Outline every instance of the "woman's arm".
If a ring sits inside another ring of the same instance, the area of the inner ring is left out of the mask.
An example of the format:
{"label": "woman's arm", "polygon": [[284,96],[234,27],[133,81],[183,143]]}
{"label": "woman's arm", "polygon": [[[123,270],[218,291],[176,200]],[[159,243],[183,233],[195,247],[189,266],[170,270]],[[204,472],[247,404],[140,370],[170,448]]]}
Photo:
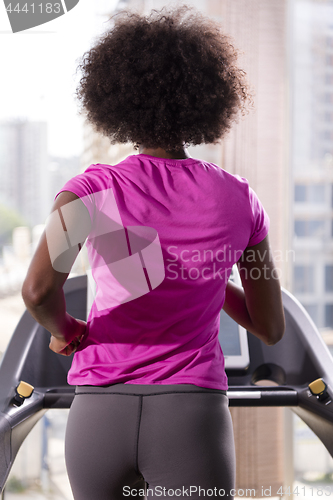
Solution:
{"label": "woman's arm", "polygon": [[247,247],[238,263],[238,268],[242,282],[243,288],[229,281],[227,285],[226,292],[225,301],[223,309],[229,316],[246,329],[268,345],[274,345],[282,338],[285,330],[285,322],[280,283],[277,274],[267,236],[263,241],[252,247]]}
{"label": "woman's arm", "polygon": [[[63,287],[74,261],[80,250],[80,246],[72,247],[67,253],[65,265],[55,261],[51,262],[50,253],[54,255],[61,251],[56,246],[62,247],[59,242],[63,241],[65,233],[68,242],[68,235],[71,235],[71,231],[79,225],[88,236],[91,227],[89,212],[80,200],[79,210],[71,210],[71,216],[66,219],[68,227],[66,227],[63,216],[50,218],[46,228],[41,238],[28,270],[22,289],[22,296],[28,310],[35,320],[47,329],[57,340],[51,339],[50,347],[59,348],[63,346],[66,355],[70,354],[69,349],[65,350],[65,345],[70,344],[73,340],[82,336],[85,330],[85,322],[75,319],[67,313]],[[67,191],[59,194],[52,208],[52,214],[62,206],[79,199],[75,194]],[[67,272],[61,272],[53,267],[60,267],[63,271],[67,267]],[[57,224],[57,220],[62,222]]]}

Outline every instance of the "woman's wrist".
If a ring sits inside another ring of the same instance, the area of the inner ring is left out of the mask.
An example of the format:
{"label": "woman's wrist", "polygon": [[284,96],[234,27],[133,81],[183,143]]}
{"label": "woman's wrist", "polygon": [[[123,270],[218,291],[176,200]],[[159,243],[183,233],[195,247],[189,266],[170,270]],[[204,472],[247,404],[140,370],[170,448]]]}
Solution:
{"label": "woman's wrist", "polygon": [[49,333],[53,336],[59,340],[68,342],[69,343],[79,336],[82,336],[85,330],[86,322],[82,321],[83,320],[78,320],[70,315],[66,312],[63,324],[59,326],[59,328]]}

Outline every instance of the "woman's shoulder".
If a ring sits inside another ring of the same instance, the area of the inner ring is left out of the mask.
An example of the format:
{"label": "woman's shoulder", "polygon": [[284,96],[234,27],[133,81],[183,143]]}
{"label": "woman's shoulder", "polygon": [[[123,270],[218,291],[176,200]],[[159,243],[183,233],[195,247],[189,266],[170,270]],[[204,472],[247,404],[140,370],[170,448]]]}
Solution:
{"label": "woman's shoulder", "polygon": [[73,177],[70,182],[74,183],[83,184],[90,187],[92,191],[99,191],[108,187],[109,187],[109,181],[112,176],[112,166],[110,165],[96,163],[98,164],[91,164],[82,172]]}
{"label": "woman's shoulder", "polygon": [[231,190],[230,194],[235,191],[241,191],[248,195],[250,187],[248,179],[237,174],[234,174],[226,170],[220,166],[214,163],[207,162],[202,160],[197,160],[203,164],[204,169],[207,173],[211,175],[212,180],[218,182],[220,181],[220,185],[226,190]]}
{"label": "woman's shoulder", "polygon": [[[72,179],[73,181],[77,180],[79,182],[83,181],[91,186],[92,190],[98,191],[112,187],[113,178],[132,176],[134,171],[136,176],[140,176],[141,169],[147,175],[147,171],[141,164],[146,161],[152,161],[152,158],[142,158],[142,155],[136,155],[134,154],[126,157],[116,164],[96,163],[89,166],[83,172]],[[175,163],[175,165],[191,170],[192,174],[201,177],[210,178],[216,189],[219,184],[222,189],[232,192],[242,192],[248,197],[251,193],[251,189],[248,180],[240,175],[231,173],[215,163],[210,162],[197,158],[190,157],[185,160],[176,161],[165,159],[165,163]],[[157,164],[163,163],[163,158],[157,158]],[[194,165],[200,168],[193,169]],[[132,169],[135,165],[135,170]]]}

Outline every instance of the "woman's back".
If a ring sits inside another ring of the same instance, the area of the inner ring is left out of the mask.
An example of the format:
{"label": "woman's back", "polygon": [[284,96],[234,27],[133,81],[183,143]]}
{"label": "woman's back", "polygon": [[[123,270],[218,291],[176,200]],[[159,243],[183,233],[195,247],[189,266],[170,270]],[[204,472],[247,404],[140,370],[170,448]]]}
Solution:
{"label": "woman's back", "polygon": [[195,383],[202,387],[227,389],[227,379],[224,369],[224,360],[218,339],[219,314],[224,302],[225,289],[233,266],[248,245],[254,245],[267,235],[269,223],[268,218],[254,192],[250,189],[246,180],[230,174],[213,164],[192,158],[180,160],[161,158],[142,154],[130,156],[118,165],[92,165],[82,174],[69,181],[63,188],[79,196],[89,211],[92,229],[87,242],[88,253],[96,288],[95,298],[88,320],[87,331],[74,357],[68,380],[70,384],[84,384],[98,385],[116,383],[161,384]]}

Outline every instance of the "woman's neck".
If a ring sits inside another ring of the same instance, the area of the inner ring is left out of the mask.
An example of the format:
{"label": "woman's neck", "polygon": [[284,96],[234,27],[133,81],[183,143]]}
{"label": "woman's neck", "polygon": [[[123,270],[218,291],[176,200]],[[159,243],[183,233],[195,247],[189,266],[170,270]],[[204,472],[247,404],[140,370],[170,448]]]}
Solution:
{"label": "woman's neck", "polygon": [[172,151],[167,151],[160,147],[152,148],[145,147],[144,145],[140,145],[139,148],[139,153],[157,157],[159,158],[178,159],[184,159],[192,157],[189,155],[185,146],[181,146],[177,149]]}

